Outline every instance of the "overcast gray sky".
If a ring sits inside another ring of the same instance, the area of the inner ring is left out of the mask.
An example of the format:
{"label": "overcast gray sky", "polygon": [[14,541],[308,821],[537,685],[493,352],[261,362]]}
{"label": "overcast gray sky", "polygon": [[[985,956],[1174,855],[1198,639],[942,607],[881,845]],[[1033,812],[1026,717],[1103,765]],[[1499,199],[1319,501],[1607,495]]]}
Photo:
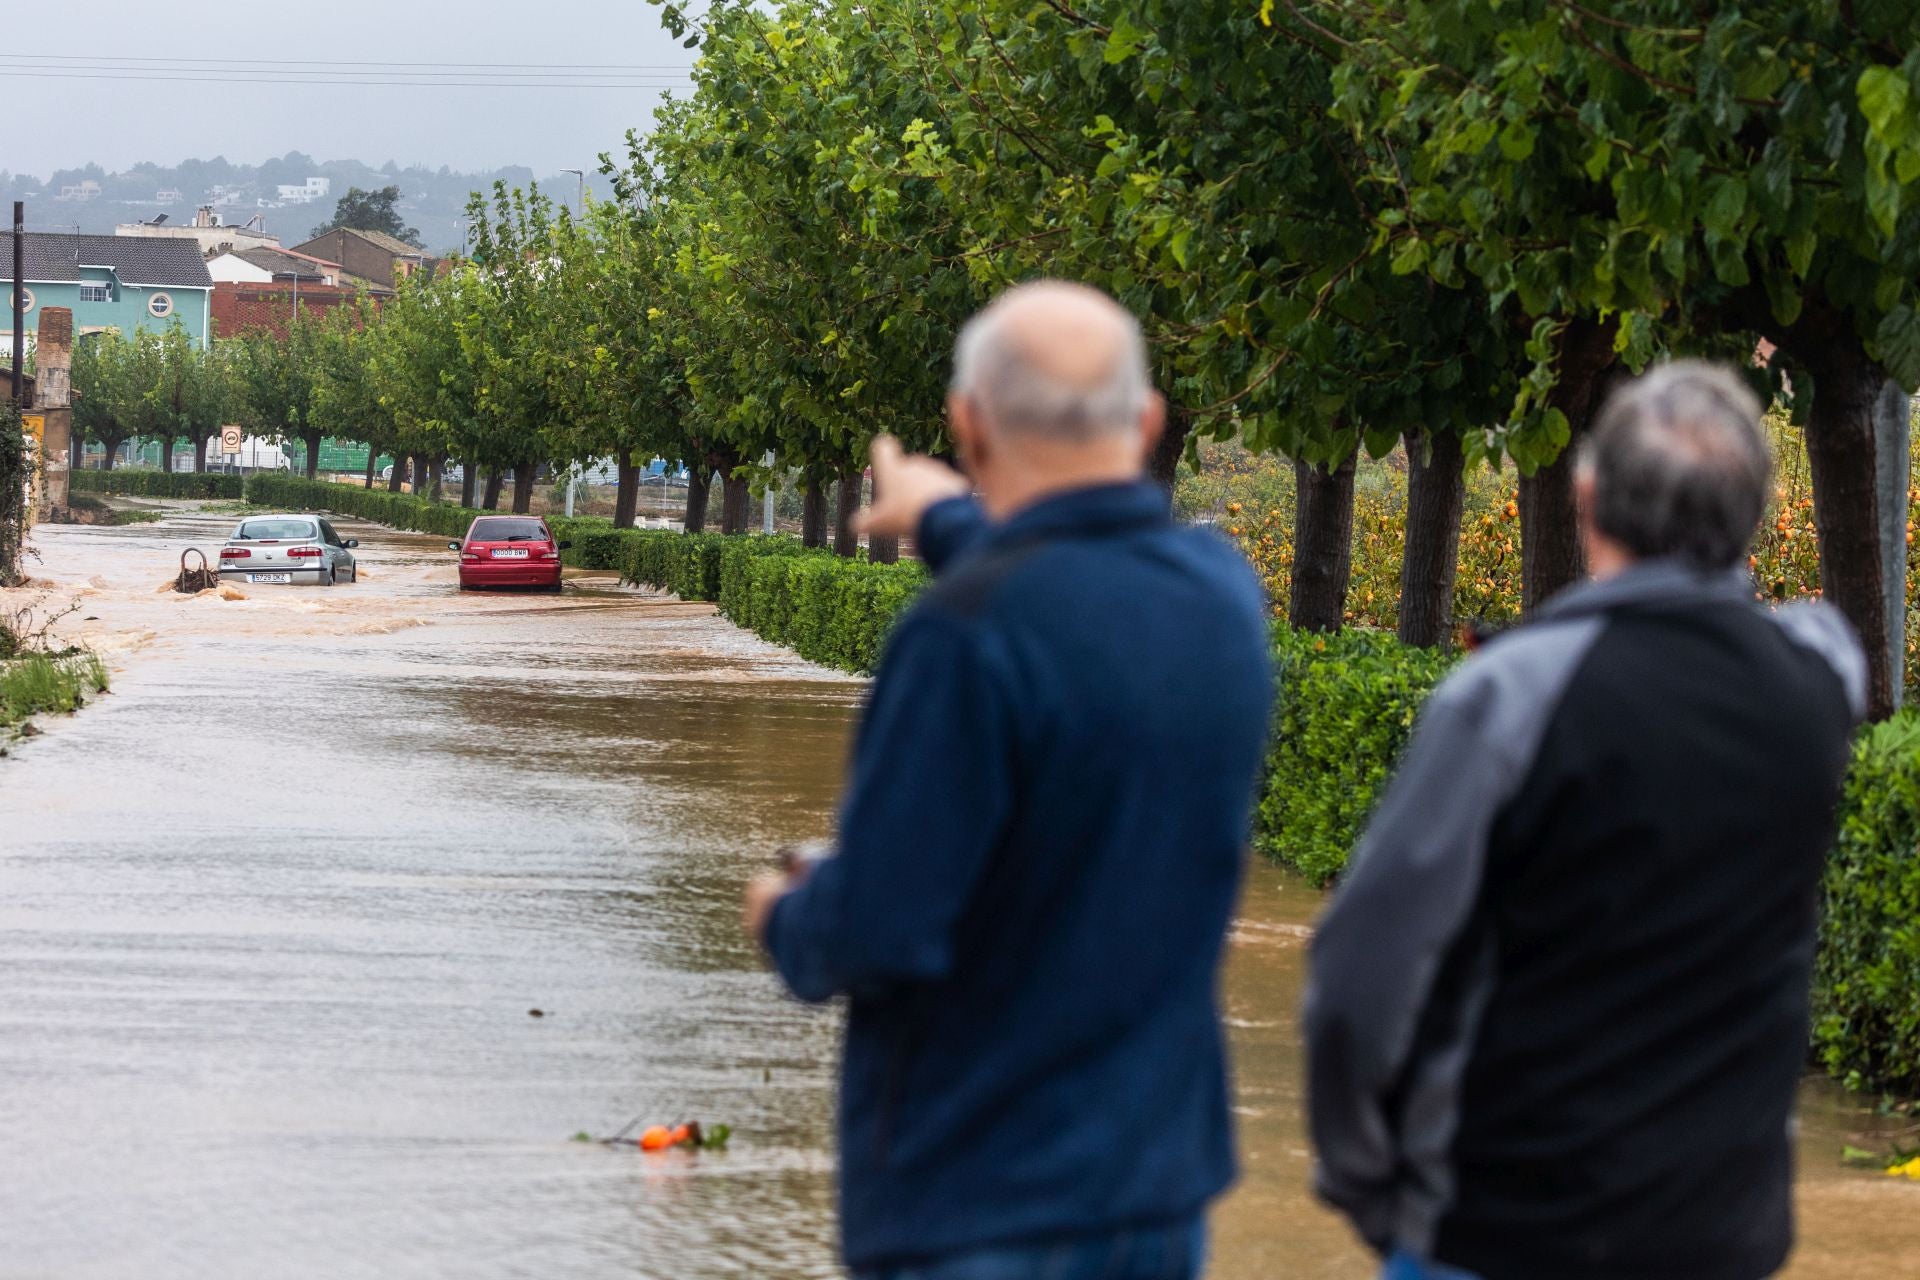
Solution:
{"label": "overcast gray sky", "polygon": [[[648,124],[658,88],[454,87],[457,81],[683,84],[693,55],[659,27],[657,8],[640,0],[338,0],[302,5],[266,2],[165,4],[146,0],[50,0],[31,7],[32,21],[8,23],[8,48],[0,53],[0,118],[7,122],[0,166],[45,177],[52,169],[96,162],[115,172],[147,159],[165,165],[218,155],[250,164],[297,149],[317,158],[446,165],[463,171],[523,163],[544,174],[569,166],[591,170],[599,151],[620,151],[626,129]],[[292,63],[403,61],[437,65],[385,68],[381,77],[428,84],[298,84],[294,79],[371,79]],[[205,83],[216,73],[268,83]],[[98,78],[55,78],[47,73],[62,69]]]}

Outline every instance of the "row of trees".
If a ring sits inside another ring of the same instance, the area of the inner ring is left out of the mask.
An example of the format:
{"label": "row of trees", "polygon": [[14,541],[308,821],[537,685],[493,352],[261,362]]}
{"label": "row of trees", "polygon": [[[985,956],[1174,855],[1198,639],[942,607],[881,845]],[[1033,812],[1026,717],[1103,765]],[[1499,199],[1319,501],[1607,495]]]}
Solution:
{"label": "row of trees", "polygon": [[939,451],[946,356],[963,318],[1006,283],[1050,273],[1104,286],[1144,320],[1173,415],[1155,470],[1167,481],[1197,438],[1232,438],[1292,458],[1300,501],[1290,608],[1296,625],[1338,627],[1348,584],[1355,457],[1405,447],[1412,467],[1399,630],[1413,644],[1445,639],[1466,466],[1509,461],[1520,469],[1526,603],[1536,604],[1579,574],[1568,457],[1613,381],[1668,353],[1751,360],[1763,340],[1774,353],[1752,376],[1805,424],[1814,470],[1825,591],[1852,617],[1873,655],[1875,707],[1893,703],[1900,614],[1893,567],[1907,490],[1900,393],[1920,385],[1920,10],[1881,0],[1810,6],[1790,0],[1427,0],[1414,6],[1352,0],[715,0],[698,16],[658,0],[667,26],[702,50],[692,95],[666,104],[607,171],[613,194],[575,221],[534,193],[501,193],[477,215],[473,262],[400,298],[338,344],[363,377],[326,365],[326,394],[365,416],[359,434],[482,460],[658,454],[728,478],[724,525],[737,528],[764,455],[805,478],[809,540],[824,540],[827,486],[856,484],[868,440],[881,429]]}

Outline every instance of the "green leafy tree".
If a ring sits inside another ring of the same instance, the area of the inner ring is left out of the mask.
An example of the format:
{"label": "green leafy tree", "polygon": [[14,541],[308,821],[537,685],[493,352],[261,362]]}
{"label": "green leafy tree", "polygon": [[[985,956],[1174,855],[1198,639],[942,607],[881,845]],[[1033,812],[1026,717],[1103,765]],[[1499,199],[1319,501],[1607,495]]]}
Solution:
{"label": "green leafy tree", "polygon": [[316,237],[338,228],[344,228],[385,233],[410,244],[419,242],[420,232],[406,224],[398,209],[401,192],[397,185],[390,185],[376,191],[368,191],[353,187],[337,201],[335,213],[331,221],[314,229],[311,234]]}
{"label": "green leafy tree", "polygon": [[[1815,479],[1825,591],[1854,621],[1873,656],[1875,709],[1892,706],[1894,657],[1881,529],[1904,531],[1905,475],[1886,475],[1874,422],[1890,379],[1909,390],[1920,384],[1920,201],[1920,9],[1886,2],[1815,6],[1760,0],[1704,8],[1681,0],[1595,2],[1443,0],[1403,7],[1343,0],[1330,6],[1355,33],[1335,74],[1336,112],[1359,133],[1405,143],[1369,176],[1399,198],[1373,221],[1397,269],[1448,282],[1471,274],[1528,335],[1532,366],[1506,418],[1477,448],[1508,453],[1531,474],[1522,491],[1529,604],[1578,573],[1566,447],[1584,431],[1617,368],[1635,369],[1666,349],[1743,356],[1763,336],[1781,351],[1768,374],[1805,423]],[[1882,510],[1882,492],[1902,509]]]}

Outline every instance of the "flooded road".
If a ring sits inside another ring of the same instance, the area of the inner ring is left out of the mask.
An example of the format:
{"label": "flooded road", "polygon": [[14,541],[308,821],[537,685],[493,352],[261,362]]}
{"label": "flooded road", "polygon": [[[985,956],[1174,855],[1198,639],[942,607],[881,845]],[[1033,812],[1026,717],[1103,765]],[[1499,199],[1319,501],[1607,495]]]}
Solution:
{"label": "flooded road", "polygon": [[[700,607],[629,591],[598,575],[572,576],[561,598],[459,596],[443,541],[342,522],[362,543],[363,583],[330,591],[243,587],[240,600],[160,594],[182,542],[215,543],[232,517],[179,511],[157,526],[43,529],[37,577],[83,606],[65,626],[104,649],[116,691],[0,764],[0,1277],[833,1277],[830,1141],[834,1016],[787,1002],[738,932],[738,888],[778,844],[825,832],[862,686],[758,642]],[[1264,868],[1253,874],[1227,982],[1248,1175],[1217,1216],[1216,1278],[1370,1275],[1344,1227],[1307,1197],[1294,1013],[1315,894]],[[1920,1246],[1920,1189],[1839,1168],[1839,1144],[1866,1121],[1820,1088],[1809,1089],[1800,1278],[1910,1275]],[[731,1123],[731,1151],[648,1155],[568,1142],[574,1132],[611,1133],[633,1118]]]}

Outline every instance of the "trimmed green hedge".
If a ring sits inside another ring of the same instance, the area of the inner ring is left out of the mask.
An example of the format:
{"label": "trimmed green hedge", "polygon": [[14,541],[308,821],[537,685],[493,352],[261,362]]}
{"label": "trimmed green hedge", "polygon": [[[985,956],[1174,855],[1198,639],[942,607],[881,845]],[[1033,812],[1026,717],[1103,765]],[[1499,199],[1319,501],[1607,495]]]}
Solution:
{"label": "trimmed green hedge", "polygon": [[185,499],[238,499],[242,497],[242,479],[236,475],[132,469],[110,470],[74,470],[69,473],[69,486],[71,491]]}
{"label": "trimmed green hedge", "polygon": [[1825,877],[1822,936],[1815,981],[1815,1047],[1827,1069],[1854,1087],[1885,1088],[1920,1096],[1920,712],[1909,711],[1864,732],[1857,743],[1843,794],[1838,838]]}
{"label": "trimmed green hedge", "polygon": [[1439,651],[1411,648],[1382,632],[1354,631],[1326,634],[1298,631],[1282,623],[1275,631],[1277,691],[1276,723],[1256,813],[1255,845],[1262,853],[1301,872],[1315,885],[1327,885],[1343,868],[1376,798],[1411,731],[1420,704],[1455,661]]}
{"label": "trimmed green hedge", "polygon": [[626,548],[619,567],[623,580],[674,593],[687,601],[714,601],[719,596],[721,559],[728,538],[715,534],[687,534],[670,530],[631,531],[627,536]]}
{"label": "trimmed green hedge", "polygon": [[925,568],[916,562],[887,565],[804,550],[790,539],[741,539],[723,552],[720,612],[768,641],[789,647],[811,661],[858,673],[871,673],[877,666],[888,633],[928,579]]}

